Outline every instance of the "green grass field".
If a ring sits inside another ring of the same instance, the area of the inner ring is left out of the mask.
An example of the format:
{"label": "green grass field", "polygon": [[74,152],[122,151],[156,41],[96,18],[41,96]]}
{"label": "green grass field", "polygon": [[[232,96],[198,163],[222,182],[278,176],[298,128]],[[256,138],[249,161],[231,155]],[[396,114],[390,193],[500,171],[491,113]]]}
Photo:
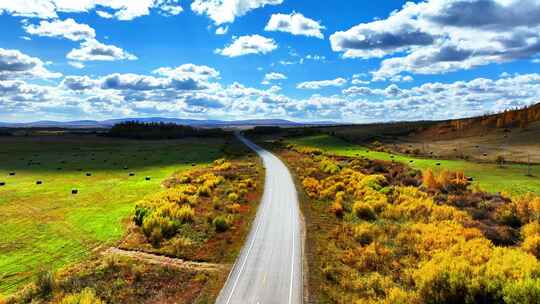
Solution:
{"label": "green grass field", "polygon": [[[191,139],[164,141],[141,141],[101,138],[90,136],[53,136],[35,138],[16,137],[10,138],[0,138],[0,182],[5,182],[6,186],[0,186],[0,297],[12,293],[29,280],[41,269],[57,269],[67,264],[80,261],[91,254],[97,247],[111,244],[123,235],[126,225],[123,221],[128,218],[136,201],[147,195],[160,189],[160,182],[174,172],[208,163],[221,156],[224,139]],[[74,187],[80,192],[74,195],[70,192]],[[15,172],[15,176],[9,176],[9,172]],[[145,180],[146,175],[151,177],[150,181]],[[43,181],[41,185],[35,183],[39,180]],[[88,171],[92,176],[85,176]],[[136,175],[129,176],[130,171]]]}
{"label": "green grass field", "polygon": [[[475,183],[479,185],[483,190],[494,193],[497,192],[505,192],[516,195],[523,194],[529,192],[540,194],[540,167],[536,164],[532,169],[533,177],[526,176],[527,166],[518,164],[510,164],[506,165],[502,168],[496,164],[490,163],[480,163],[458,160],[425,159],[374,151],[370,151],[364,147],[348,143],[338,138],[327,135],[312,136],[290,139],[286,140],[289,143],[302,146],[316,147],[333,154],[347,156],[363,156],[374,159],[400,161],[408,164],[412,167],[418,169],[424,169],[431,168],[435,170],[446,169],[453,171],[464,171],[466,175],[474,178]],[[440,166],[436,165],[440,162]]]}

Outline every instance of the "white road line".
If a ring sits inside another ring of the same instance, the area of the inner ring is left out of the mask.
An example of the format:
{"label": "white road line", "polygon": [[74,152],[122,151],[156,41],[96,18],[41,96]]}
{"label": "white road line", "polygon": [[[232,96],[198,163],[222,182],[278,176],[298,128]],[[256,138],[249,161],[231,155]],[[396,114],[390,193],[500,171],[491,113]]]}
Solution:
{"label": "white road line", "polygon": [[[229,304],[232,297],[234,293],[235,289],[240,277],[243,272],[243,270],[250,254],[253,246],[255,242],[259,229],[261,225],[262,221],[259,217],[257,220],[258,220],[257,226],[254,234],[247,252],[243,262],[239,271],[236,278],[226,303]],[[264,196],[263,198],[263,203],[265,204],[263,207],[261,214],[263,214],[266,209],[266,203],[264,200]]]}
{"label": "white road line", "polygon": [[[292,243],[292,251],[291,266],[290,285],[289,300],[289,304],[293,303],[292,302],[293,285],[294,273],[294,263],[295,253],[294,228],[293,228]],[[293,222],[293,227],[294,227],[294,218],[293,216],[294,208],[295,207],[291,208],[291,218]]]}

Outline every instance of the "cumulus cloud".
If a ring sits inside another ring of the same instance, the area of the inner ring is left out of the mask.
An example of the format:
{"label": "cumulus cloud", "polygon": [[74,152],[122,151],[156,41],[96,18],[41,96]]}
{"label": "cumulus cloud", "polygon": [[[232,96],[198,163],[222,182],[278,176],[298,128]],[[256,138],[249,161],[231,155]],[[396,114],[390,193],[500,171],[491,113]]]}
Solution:
{"label": "cumulus cloud", "polygon": [[347,82],[347,80],[343,78],[338,78],[331,80],[313,81],[303,82],[298,84],[297,87],[299,89],[306,89],[315,90],[320,89],[326,87],[339,87],[345,85]]}
{"label": "cumulus cloud", "polygon": [[62,74],[49,71],[45,66],[46,64],[38,58],[27,55],[17,50],[13,50],[0,48],[0,80],[6,79],[29,78],[58,78],[62,76]]}
{"label": "cumulus cloud", "polygon": [[202,65],[188,64],[184,64],[175,68],[165,67],[159,68],[153,71],[153,73],[162,76],[180,78],[185,77],[189,77],[197,79],[201,79],[218,78],[220,74],[216,69],[206,66]]}
{"label": "cumulus cloud", "polygon": [[274,72],[269,73],[265,74],[262,84],[268,85],[273,81],[279,80],[283,80],[287,79],[287,76],[283,74]]}
{"label": "cumulus cloud", "polygon": [[441,83],[434,82],[408,88],[403,88],[395,84],[384,87],[353,86],[344,90],[342,94],[327,96],[316,94],[306,98],[292,98],[282,94],[279,87],[273,87],[263,90],[250,87],[237,83],[225,86],[218,83],[186,78],[184,82],[175,82],[173,77],[130,74],[112,74],[94,79],[83,76],[66,76],[59,86],[35,85],[20,80],[0,80],[0,102],[2,109],[0,116],[15,115],[20,118],[38,116],[49,119],[59,116],[64,118],[67,112],[74,118],[87,117],[115,117],[127,115],[160,115],[164,116],[233,119],[239,116],[252,118],[263,117],[282,117],[300,120],[331,120],[363,122],[407,120],[444,119],[477,115],[535,103],[540,95],[540,74],[507,75],[503,78],[493,79],[480,78],[465,82]]}
{"label": "cumulus cloud", "polygon": [[112,45],[107,45],[100,42],[96,40],[88,40],[81,43],[80,47],[78,49],[74,49],[69,52],[66,57],[70,60],[77,61],[104,61],[127,60],[135,60],[138,58],[136,56],[116,46]]}
{"label": "cumulus cloud", "polygon": [[383,60],[380,69],[373,74],[375,79],[387,79],[404,72],[419,74],[437,74],[471,68],[492,63],[500,63],[523,58],[530,58],[540,52],[540,1],[493,0],[428,0],[417,3],[408,2],[402,9],[392,13],[388,18],[358,25],[347,30],[334,33],[330,38],[333,50],[348,58],[368,58],[394,56]]}
{"label": "cumulus cloud", "polygon": [[96,35],[95,30],[89,26],[85,24],[80,24],[70,18],[69,19],[63,20],[41,21],[38,25],[32,24],[28,24],[24,26],[25,31],[30,34],[39,36],[48,37],[62,37],[73,41],[77,41],[94,39]]}
{"label": "cumulus cloud", "polygon": [[249,36],[243,36],[235,38],[231,44],[227,46],[223,49],[219,49],[215,50],[215,53],[225,56],[230,57],[235,57],[252,54],[266,54],[275,50],[278,46],[274,40],[269,38],[264,37],[259,35],[253,35]]}
{"label": "cumulus cloud", "polygon": [[314,20],[305,17],[300,13],[293,13],[291,14],[273,14],[265,28],[266,31],[277,31],[290,33],[294,35],[301,35],[319,38],[323,40],[324,36],[321,31],[325,29],[320,23]]}
{"label": "cumulus cloud", "polygon": [[238,17],[245,15],[250,11],[268,5],[280,5],[284,0],[194,0],[191,5],[191,9],[196,13],[200,15],[206,15],[213,21],[215,25],[220,25],[226,23],[232,23]]}
{"label": "cumulus cloud", "polygon": [[82,91],[91,89],[95,88],[98,84],[98,82],[94,80],[87,76],[67,76],[61,81],[61,86],[74,91]]}
{"label": "cumulus cloud", "polygon": [[148,15],[152,9],[156,9],[160,13],[167,15],[176,15],[183,11],[178,0],[116,0],[112,1],[106,0],[93,0],[77,1],[55,0],[10,0],[10,1],[0,1],[0,14],[5,13],[17,16],[41,18],[41,19],[58,18],[57,13],[77,13],[88,12],[98,7],[104,7],[110,9],[113,13],[109,13],[101,10],[97,12],[99,16],[106,18],[115,18],[121,20],[131,20],[138,17]]}

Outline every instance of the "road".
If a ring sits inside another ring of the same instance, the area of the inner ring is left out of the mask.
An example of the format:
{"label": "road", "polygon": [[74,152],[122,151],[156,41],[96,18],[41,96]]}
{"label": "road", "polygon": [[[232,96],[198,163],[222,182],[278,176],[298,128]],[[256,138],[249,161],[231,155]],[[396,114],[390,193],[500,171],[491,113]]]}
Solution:
{"label": "road", "polygon": [[262,158],[266,171],[265,188],[257,215],[252,225],[251,231],[245,244],[216,302],[220,304],[240,303],[245,304],[298,304],[303,302],[302,253],[302,244],[300,214],[296,189],[291,174],[282,161],[271,153],[259,147],[238,134],[239,139],[252,149]]}

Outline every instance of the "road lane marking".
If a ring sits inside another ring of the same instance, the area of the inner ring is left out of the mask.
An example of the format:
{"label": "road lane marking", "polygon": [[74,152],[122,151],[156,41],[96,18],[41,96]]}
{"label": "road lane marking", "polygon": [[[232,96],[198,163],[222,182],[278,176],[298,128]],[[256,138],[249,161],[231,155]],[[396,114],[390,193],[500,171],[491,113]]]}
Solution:
{"label": "road lane marking", "polygon": [[[247,262],[256,239],[261,225],[263,221],[263,215],[267,208],[268,203],[265,201],[263,201],[264,206],[263,207],[261,214],[261,216],[258,220],[257,226],[245,257],[240,269],[239,270],[236,278],[228,298],[225,304],[229,304],[232,297],[236,288],[238,282],[245,266]],[[263,194],[263,200],[269,195],[267,191],[265,186],[265,189],[266,195]],[[263,162],[264,164],[264,160],[263,158]]]}
{"label": "road lane marking", "polygon": [[293,222],[293,226],[292,224],[293,229],[292,244],[292,249],[291,268],[290,283],[289,300],[289,304],[293,303],[292,302],[293,281],[294,277],[294,263],[295,249],[294,224],[294,218],[293,214],[294,210],[294,206],[292,209],[291,207],[291,219]]}

